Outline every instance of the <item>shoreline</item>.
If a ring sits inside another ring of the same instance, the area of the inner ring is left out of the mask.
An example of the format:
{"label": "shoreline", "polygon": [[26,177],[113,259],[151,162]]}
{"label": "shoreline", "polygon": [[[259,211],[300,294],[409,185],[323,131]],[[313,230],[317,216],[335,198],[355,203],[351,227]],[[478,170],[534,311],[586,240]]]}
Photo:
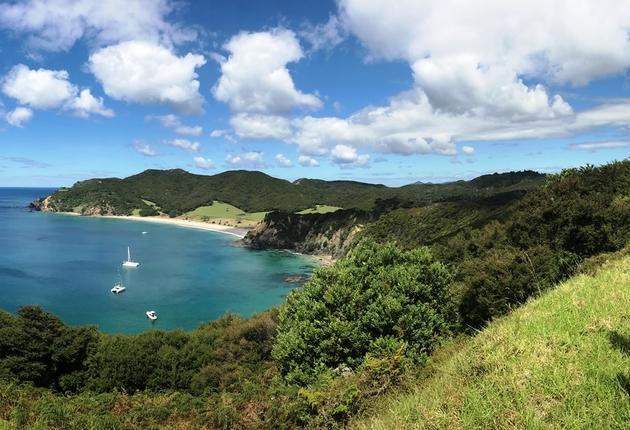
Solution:
{"label": "shoreline", "polygon": [[182,227],[193,228],[227,234],[243,239],[249,230],[247,229],[240,228],[208,223],[199,221],[193,221],[175,218],[153,217],[127,216],[107,215],[97,215],[98,217],[110,219],[115,219],[136,221],[170,225],[174,225]]}
{"label": "shoreline", "polygon": [[[131,215],[130,216],[114,215],[83,215],[72,212],[53,212],[43,211],[49,213],[74,216],[83,216],[96,218],[100,218],[135,221],[180,226],[178,227],[192,228],[220,233],[227,234],[243,239],[251,229],[240,228],[208,223],[200,221],[194,221],[177,218],[155,217],[143,217]],[[331,266],[337,259],[329,255],[315,254],[307,254],[288,249],[268,249],[271,250],[282,251],[308,258],[314,261],[320,266]]]}

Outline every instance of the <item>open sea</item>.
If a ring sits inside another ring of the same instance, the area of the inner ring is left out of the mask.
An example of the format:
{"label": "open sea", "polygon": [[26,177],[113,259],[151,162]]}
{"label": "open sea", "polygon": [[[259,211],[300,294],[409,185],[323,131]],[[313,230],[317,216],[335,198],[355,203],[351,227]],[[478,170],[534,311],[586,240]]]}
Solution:
{"label": "open sea", "polygon": [[[30,211],[26,206],[34,199],[51,194],[55,189],[15,188],[0,188],[0,308],[14,313],[21,305],[36,304],[60,317],[65,323],[73,325],[94,325],[108,333],[137,333],[151,328],[192,330],[202,323],[230,312],[248,316],[281,303],[288,292],[297,285],[284,282],[287,275],[309,275],[316,265],[310,258],[279,251],[256,251],[234,245],[235,236],[189,228],[144,222],[74,216]],[[127,246],[131,246],[132,259],[141,263],[137,269],[123,269],[120,264],[126,258]],[[109,291],[120,278],[127,290],[116,296]],[[146,310],[155,310],[160,318],[152,324],[145,315]]]}

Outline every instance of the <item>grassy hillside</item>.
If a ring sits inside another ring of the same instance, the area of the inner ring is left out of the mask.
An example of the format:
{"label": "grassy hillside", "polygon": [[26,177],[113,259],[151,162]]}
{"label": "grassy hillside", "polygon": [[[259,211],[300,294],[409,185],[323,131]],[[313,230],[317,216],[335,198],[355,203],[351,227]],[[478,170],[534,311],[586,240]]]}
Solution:
{"label": "grassy hillside", "polygon": [[579,275],[541,297],[531,301],[508,316],[495,321],[473,338],[463,344],[458,352],[438,363],[433,363],[434,374],[419,382],[412,392],[392,397],[382,402],[373,415],[353,422],[350,427],[356,429],[453,429],[497,428],[505,429],[568,428],[627,429],[630,419],[630,254],[607,264],[593,276]]}
{"label": "grassy hillside", "polygon": [[178,216],[202,206],[208,206],[214,201],[225,202],[246,212],[265,212],[275,210],[294,212],[322,206],[350,208],[371,209],[377,200],[393,198],[413,204],[423,204],[442,199],[458,199],[482,196],[513,189],[528,189],[542,182],[543,175],[532,172],[499,174],[481,183],[460,181],[446,184],[414,184],[398,188],[348,181],[329,181],[302,179],[292,182],[272,177],[261,172],[251,171],[228,171],[213,176],[195,175],[180,169],[168,170],[148,170],[125,179],[111,178],[93,179],[76,183],[73,187],[61,190],[52,196],[49,203],[52,210],[94,214],[103,213],[122,215],[138,214],[151,215],[157,211],[174,216]]}
{"label": "grassy hillside", "polygon": [[201,206],[192,211],[183,214],[183,218],[188,219],[244,227],[250,227],[261,221],[268,212],[261,212],[247,213],[234,206],[227,203],[218,202],[214,202],[208,206]]}

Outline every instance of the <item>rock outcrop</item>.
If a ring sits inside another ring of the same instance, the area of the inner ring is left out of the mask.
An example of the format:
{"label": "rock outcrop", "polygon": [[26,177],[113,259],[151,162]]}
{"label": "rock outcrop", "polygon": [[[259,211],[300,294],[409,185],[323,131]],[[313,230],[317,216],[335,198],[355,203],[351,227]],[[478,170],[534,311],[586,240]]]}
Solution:
{"label": "rock outcrop", "polygon": [[248,246],[258,249],[286,249],[302,253],[316,255],[329,255],[335,257],[339,257],[344,255],[360,230],[363,223],[371,217],[368,212],[357,210],[340,210],[332,213],[322,214],[298,214],[282,212],[271,212],[252,230],[244,237],[243,242]]}

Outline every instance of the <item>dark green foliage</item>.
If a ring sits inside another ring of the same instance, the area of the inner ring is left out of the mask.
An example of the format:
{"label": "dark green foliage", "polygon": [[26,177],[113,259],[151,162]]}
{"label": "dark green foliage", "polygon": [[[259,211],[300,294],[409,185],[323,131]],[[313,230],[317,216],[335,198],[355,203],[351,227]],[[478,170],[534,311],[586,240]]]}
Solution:
{"label": "dark green foliage", "polygon": [[72,328],[65,325],[56,317],[35,306],[25,306],[19,310],[16,317],[0,310],[0,378],[31,382],[37,386],[48,387],[64,391],[77,389],[85,383],[84,363],[97,341],[98,337],[95,328]]}
{"label": "dark green foliage", "polygon": [[145,217],[148,216],[154,216],[159,215],[159,213],[155,208],[151,207],[146,207],[139,210],[139,216]]}
{"label": "dark green foliage", "polygon": [[402,251],[392,243],[380,246],[373,242],[363,242],[355,248],[349,256],[331,267],[318,270],[304,288],[291,293],[280,313],[278,337],[274,349],[274,356],[289,381],[305,384],[312,380],[319,371],[343,367],[358,368],[367,353],[382,349],[382,343],[391,338],[405,342],[408,346],[407,355],[417,361],[423,359],[447,330],[445,310],[445,292],[451,277],[443,265],[435,261],[427,249]]}
{"label": "dark green foliage", "polygon": [[588,166],[583,168],[566,170],[557,175],[549,176],[543,186],[532,189],[525,194],[519,191],[497,194],[486,198],[443,202],[417,208],[401,208],[385,213],[375,222],[368,225],[361,235],[383,242],[394,239],[404,248],[410,249],[429,244],[437,256],[455,269],[455,287],[452,292],[453,307],[459,308],[460,320],[464,327],[479,327],[491,319],[504,314],[533,296],[571,275],[581,260],[603,252],[613,252],[620,249],[630,241],[630,159],[598,167]]}
{"label": "dark green foliage", "polygon": [[[212,176],[195,175],[179,169],[169,170],[149,170],[124,179],[110,178],[89,180],[76,183],[73,187],[61,190],[54,194],[49,203],[51,208],[58,211],[90,211],[98,207],[100,212],[121,215],[131,215],[134,209],[148,211],[152,209],[144,200],[152,202],[164,213],[170,216],[177,216],[215,201],[222,201],[233,205],[247,212],[254,212],[278,210],[293,212],[323,204],[347,208],[372,209],[376,201],[394,198],[416,204],[423,204],[441,199],[462,198],[473,196],[491,195],[501,190],[526,189],[541,182],[539,178],[516,173],[502,174],[478,184],[462,181],[443,184],[413,184],[398,188],[348,181],[327,181],[304,179],[292,182],[271,177],[261,172],[249,171],[228,171]],[[520,183],[513,178],[514,174],[520,178]],[[507,181],[503,175],[511,175]]]}

